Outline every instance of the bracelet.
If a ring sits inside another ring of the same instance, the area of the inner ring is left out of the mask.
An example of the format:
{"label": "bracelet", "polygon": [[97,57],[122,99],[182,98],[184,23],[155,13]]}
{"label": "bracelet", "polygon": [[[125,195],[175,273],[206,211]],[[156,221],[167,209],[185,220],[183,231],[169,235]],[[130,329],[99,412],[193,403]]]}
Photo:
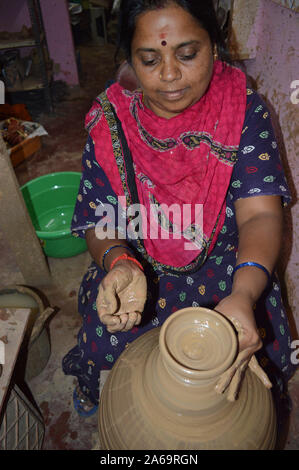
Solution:
{"label": "bracelet", "polygon": [[123,259],[124,260],[129,260],[133,262],[143,271],[145,271],[144,270],[141,264],[134,258],[129,256],[128,254],[124,253],[113,260],[110,266],[110,270],[112,269],[117,262],[118,261]]}
{"label": "bracelet", "polygon": [[108,248],[104,253],[102,259],[102,266],[104,271],[107,272],[105,268],[104,262],[105,260],[106,255],[113,249],[118,247],[126,249],[132,252],[134,252],[129,247],[124,245],[118,244],[119,245],[114,245]]}
{"label": "bracelet", "polygon": [[269,282],[271,278],[271,276],[269,272],[263,265],[253,262],[245,262],[236,266],[233,271],[232,276],[234,276],[235,272],[239,269],[243,267],[249,266],[253,266],[258,268],[262,270],[267,276]]}

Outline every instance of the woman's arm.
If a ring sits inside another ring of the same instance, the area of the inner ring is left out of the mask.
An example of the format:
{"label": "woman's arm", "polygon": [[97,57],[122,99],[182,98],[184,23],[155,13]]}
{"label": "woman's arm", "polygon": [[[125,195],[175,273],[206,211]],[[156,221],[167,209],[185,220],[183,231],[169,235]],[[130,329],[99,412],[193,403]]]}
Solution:
{"label": "woman's arm", "polygon": [[[256,324],[253,307],[267,286],[267,275],[259,268],[250,266],[237,270],[234,277],[231,294],[220,302],[215,309],[230,319],[238,331],[239,345],[239,352],[234,363],[221,377],[216,387],[217,392],[221,393],[228,389],[228,400],[235,400],[240,386],[243,374],[248,365],[269,389],[271,384],[267,376],[257,362],[253,354],[263,346]],[[239,233],[239,245],[236,265],[248,261],[256,262],[264,266],[271,274],[274,270],[279,254],[281,245],[283,217],[280,196],[262,196],[236,200],[235,204],[237,225]]]}
{"label": "woman's arm", "polygon": [[[249,198],[240,199],[235,202],[236,218],[239,234],[239,244],[236,265],[249,261],[253,261],[262,265],[272,274],[279,256],[282,241],[283,213],[280,196],[257,196]],[[265,273],[259,268],[250,266],[239,269],[235,274],[232,289],[232,293],[240,293],[249,300],[253,306],[259,298],[267,285],[267,278]]]}

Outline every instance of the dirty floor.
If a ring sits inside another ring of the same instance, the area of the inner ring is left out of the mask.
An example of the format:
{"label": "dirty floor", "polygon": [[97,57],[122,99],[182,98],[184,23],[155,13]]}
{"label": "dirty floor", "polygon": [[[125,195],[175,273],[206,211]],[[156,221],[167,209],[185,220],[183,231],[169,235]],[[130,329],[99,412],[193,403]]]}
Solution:
{"label": "dirty floor", "polygon": [[[72,396],[74,385],[74,379],[63,375],[61,368],[62,357],[75,345],[77,333],[81,323],[77,310],[77,295],[81,279],[90,260],[88,252],[66,259],[48,258],[54,285],[43,290],[53,307],[57,307],[57,312],[50,322],[49,327],[51,342],[51,356],[45,369],[27,384],[44,418],[46,429],[43,450],[86,450],[99,448],[97,415],[85,419],[78,416],[72,405]],[[14,169],[20,186],[38,176],[57,171],[80,171],[82,150],[86,139],[86,133],[84,129],[84,117],[90,106],[93,98],[104,89],[106,81],[114,77],[115,69],[113,61],[114,45],[100,46],[83,45],[79,47],[81,67],[81,87],[71,92],[62,102],[56,103],[54,115],[41,115],[39,121],[45,128],[49,135],[43,138],[41,150]],[[297,373],[289,384],[289,393],[292,405],[284,447],[287,450],[299,449],[299,374]],[[0,230],[1,274],[0,286],[6,286],[25,283],[15,261],[14,256],[5,242]]]}

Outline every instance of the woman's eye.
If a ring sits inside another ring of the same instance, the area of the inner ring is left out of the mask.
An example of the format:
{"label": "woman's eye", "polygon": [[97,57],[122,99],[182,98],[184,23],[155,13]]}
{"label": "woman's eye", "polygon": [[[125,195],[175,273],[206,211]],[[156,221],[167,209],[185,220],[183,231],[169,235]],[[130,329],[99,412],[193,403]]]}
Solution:
{"label": "woman's eye", "polygon": [[146,66],[152,66],[156,64],[156,59],[142,59],[142,64]]}
{"label": "woman's eye", "polygon": [[196,57],[197,53],[195,52],[191,54],[188,54],[187,56],[187,54],[179,56],[179,59],[185,61],[193,60]]}

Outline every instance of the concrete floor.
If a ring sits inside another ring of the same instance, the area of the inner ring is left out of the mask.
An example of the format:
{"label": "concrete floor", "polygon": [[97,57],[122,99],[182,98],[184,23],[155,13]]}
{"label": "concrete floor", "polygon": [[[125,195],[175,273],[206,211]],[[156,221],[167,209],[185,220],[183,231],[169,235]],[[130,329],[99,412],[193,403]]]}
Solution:
{"label": "concrete floor", "polygon": [[[85,419],[78,416],[72,405],[72,394],[75,382],[73,378],[64,376],[61,369],[61,358],[75,345],[77,333],[81,324],[80,318],[77,312],[77,295],[81,279],[90,261],[88,252],[66,259],[49,258],[49,264],[53,279],[53,286],[43,290],[53,307],[57,307],[58,311],[49,324],[51,343],[51,356],[45,369],[27,384],[44,418],[46,430],[43,448],[46,450],[99,449],[97,415]],[[74,90],[66,101],[56,105],[54,116],[40,116],[39,122],[43,124],[49,135],[43,138],[43,144],[41,150],[17,167],[15,172],[20,185],[38,176],[56,171],[80,171],[82,150],[86,139],[86,133],[84,129],[84,117],[90,106],[93,98],[104,89],[105,82],[114,76],[114,66],[112,60],[115,48],[110,45],[103,47],[80,46],[80,52],[82,73],[80,90]],[[289,383],[289,391],[292,407],[287,426],[287,432],[284,438],[284,449],[289,450],[299,449],[299,373],[297,373]],[[13,255],[0,232],[1,272],[1,285],[6,286],[25,282],[17,266]]]}

